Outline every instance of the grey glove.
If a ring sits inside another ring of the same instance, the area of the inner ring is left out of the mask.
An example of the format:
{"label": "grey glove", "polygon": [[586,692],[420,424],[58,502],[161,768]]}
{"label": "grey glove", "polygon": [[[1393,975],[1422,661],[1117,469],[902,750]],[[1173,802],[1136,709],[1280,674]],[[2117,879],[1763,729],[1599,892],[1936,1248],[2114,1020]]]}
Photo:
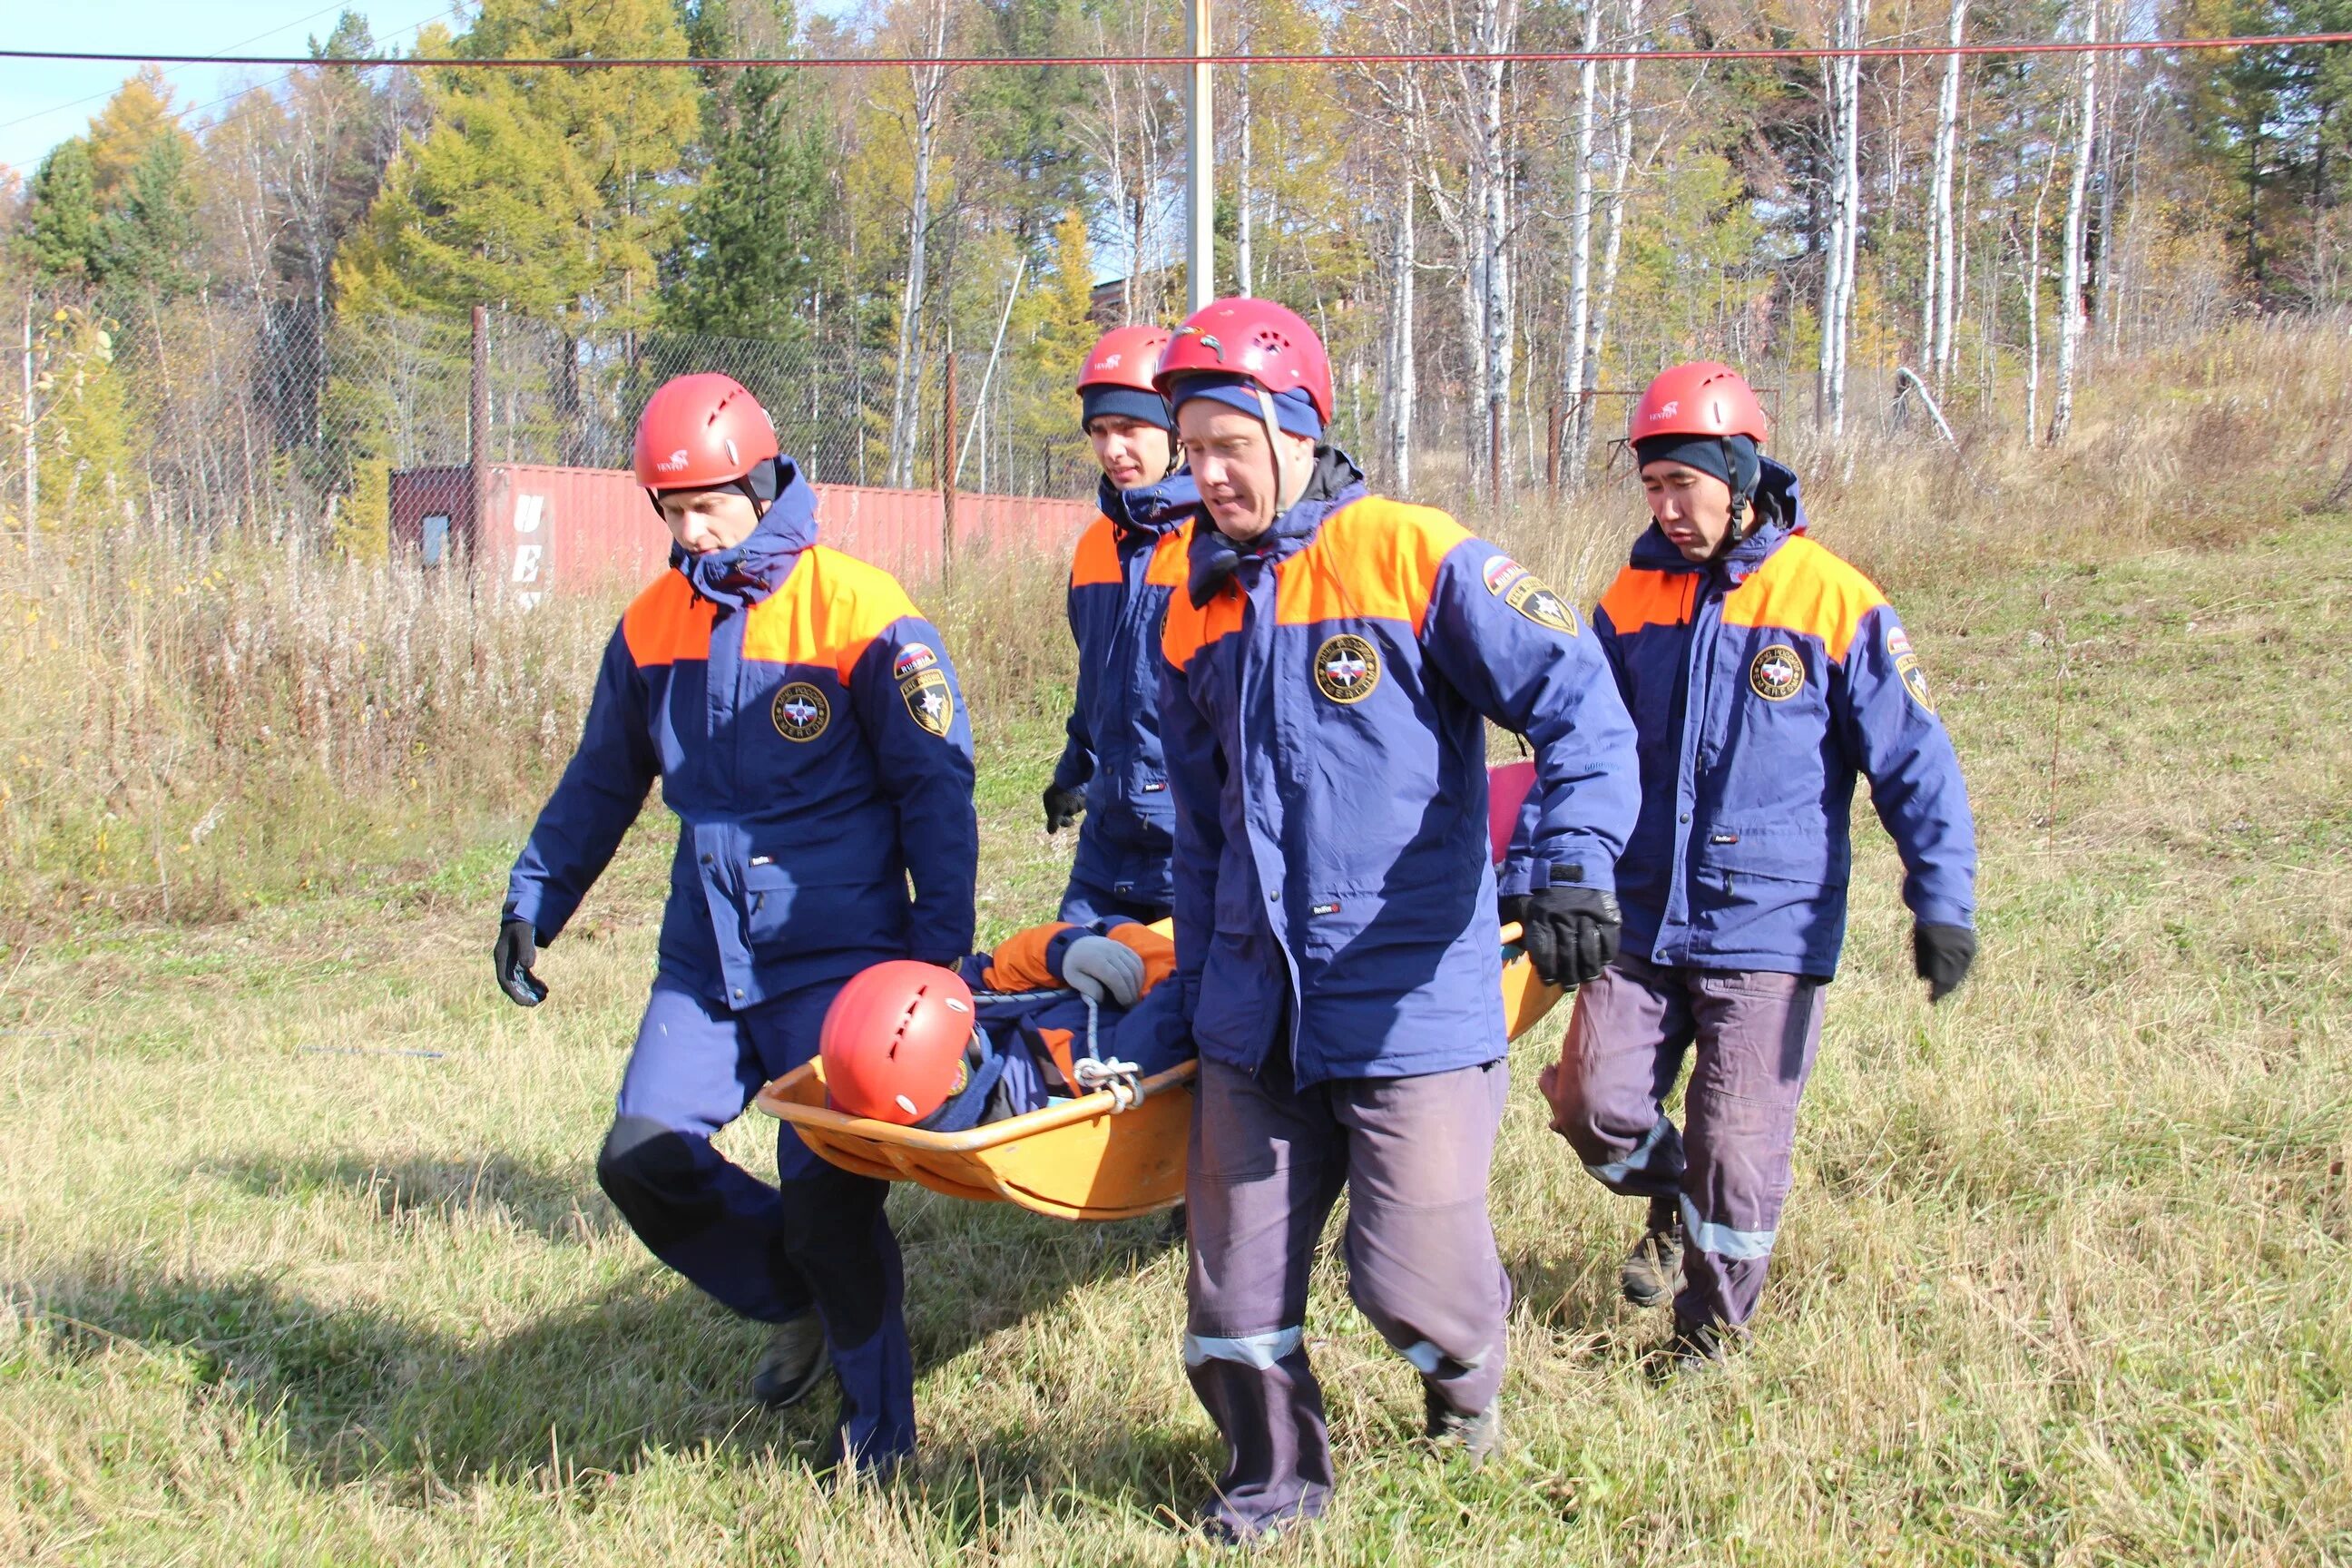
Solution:
{"label": "grey glove", "polygon": [[1147,970],[1142,957],[1128,946],[1104,936],[1090,934],[1074,939],[1065,950],[1060,965],[1063,982],[1097,1004],[1108,1002],[1122,1008],[1132,1006],[1143,992]]}

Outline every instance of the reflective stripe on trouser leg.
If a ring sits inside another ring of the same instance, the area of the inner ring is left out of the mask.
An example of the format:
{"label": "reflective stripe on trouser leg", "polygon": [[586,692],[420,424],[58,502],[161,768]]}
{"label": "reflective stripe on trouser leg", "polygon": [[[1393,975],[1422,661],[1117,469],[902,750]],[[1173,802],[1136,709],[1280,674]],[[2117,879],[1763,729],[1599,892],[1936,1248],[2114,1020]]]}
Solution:
{"label": "reflective stripe on trouser leg", "polygon": [[1315,1248],[1345,1172],[1341,1133],[1319,1089],[1302,1094],[1206,1058],[1201,1064],[1189,1146],[1186,1186],[1190,1257],[1185,1358],[1191,1384],[1226,1442],[1227,1457],[1210,1511],[1244,1536],[1323,1510],[1332,1480],[1325,1406],[1304,1348],[1302,1329]]}
{"label": "reflective stripe on trouser leg", "polygon": [[1347,1131],[1349,1210],[1344,1247],[1352,1297],[1368,1320],[1423,1376],[1431,1390],[1458,1415],[1476,1415],[1493,1401],[1504,1373],[1509,1283],[1496,1253],[1486,1201],[1492,1151],[1508,1089],[1506,1066],[1500,1063],[1405,1079],[1342,1080],[1328,1086],[1334,1117]]}
{"label": "reflective stripe on trouser leg", "polygon": [[1675,1314],[1685,1321],[1738,1328],[1748,1321],[1761,1295],[1790,1182],[1797,1108],[1818,1050],[1822,1012],[1822,983],[1801,977],[1769,973],[1688,972],[1689,991],[1698,1024],[1696,1059],[1686,1098],[1686,1169],[1680,1198],[1685,1234],[1685,1287],[1675,1300]]}
{"label": "reflective stripe on trouser leg", "polygon": [[1662,1112],[1695,1031],[1695,1018],[1677,973],[1622,953],[1600,976],[1577,990],[1572,1017],[1551,1082],[1552,1127],[1568,1140],[1589,1172],[1611,1190],[1627,1195],[1656,1198],[1678,1191],[1685,1159],[1682,1135]]}

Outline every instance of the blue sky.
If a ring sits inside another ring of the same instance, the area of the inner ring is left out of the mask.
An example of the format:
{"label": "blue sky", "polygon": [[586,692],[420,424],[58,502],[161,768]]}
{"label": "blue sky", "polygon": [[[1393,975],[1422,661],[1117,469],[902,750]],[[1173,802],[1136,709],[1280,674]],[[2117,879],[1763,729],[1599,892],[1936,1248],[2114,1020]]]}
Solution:
{"label": "blue sky", "polygon": [[[366,16],[379,41],[404,47],[424,23],[447,16],[453,0],[8,0],[0,27],[0,47],[181,54],[300,55],[310,37],[327,35],[346,3]],[[51,146],[79,132],[135,66],[0,61],[0,162],[28,176]],[[279,73],[204,65],[175,68],[170,72],[182,108],[200,108]]]}

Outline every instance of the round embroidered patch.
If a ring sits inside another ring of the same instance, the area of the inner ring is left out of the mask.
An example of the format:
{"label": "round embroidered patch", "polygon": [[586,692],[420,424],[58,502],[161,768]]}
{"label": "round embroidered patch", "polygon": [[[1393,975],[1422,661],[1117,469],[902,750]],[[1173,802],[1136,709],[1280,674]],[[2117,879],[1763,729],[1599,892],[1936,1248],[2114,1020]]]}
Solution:
{"label": "round embroidered patch", "polygon": [[826,730],[831,717],[829,699],[816,686],[804,682],[792,682],[778,690],[771,710],[776,729],[786,739],[799,742],[813,741]]}
{"label": "round embroidered patch", "polygon": [[1330,637],[1318,647],[1312,661],[1313,675],[1317,689],[1329,700],[1345,705],[1357,703],[1370,694],[1381,679],[1381,667],[1378,651],[1367,639],[1350,633]]}
{"label": "round embroidered patch", "polygon": [[1752,661],[1749,675],[1750,687],[1759,696],[1770,701],[1784,701],[1795,697],[1803,688],[1805,678],[1804,666],[1796,650],[1787,645],[1774,644],[1763,648]]}

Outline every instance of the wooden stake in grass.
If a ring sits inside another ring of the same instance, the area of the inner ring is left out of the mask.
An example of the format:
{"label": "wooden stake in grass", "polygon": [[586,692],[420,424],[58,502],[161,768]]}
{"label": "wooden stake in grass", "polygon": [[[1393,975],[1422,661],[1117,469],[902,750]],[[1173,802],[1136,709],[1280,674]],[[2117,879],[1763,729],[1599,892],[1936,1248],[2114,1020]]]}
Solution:
{"label": "wooden stake in grass", "polygon": [[[2064,622],[2052,616],[2050,635],[2056,658],[2048,780],[2049,791],[2045,824],[2045,853],[2054,851],[2054,838],[2059,812],[2058,804],[2061,752],[2063,742],[2067,654]],[[2053,610],[2053,595],[2046,590],[2042,597],[2044,610]]]}

